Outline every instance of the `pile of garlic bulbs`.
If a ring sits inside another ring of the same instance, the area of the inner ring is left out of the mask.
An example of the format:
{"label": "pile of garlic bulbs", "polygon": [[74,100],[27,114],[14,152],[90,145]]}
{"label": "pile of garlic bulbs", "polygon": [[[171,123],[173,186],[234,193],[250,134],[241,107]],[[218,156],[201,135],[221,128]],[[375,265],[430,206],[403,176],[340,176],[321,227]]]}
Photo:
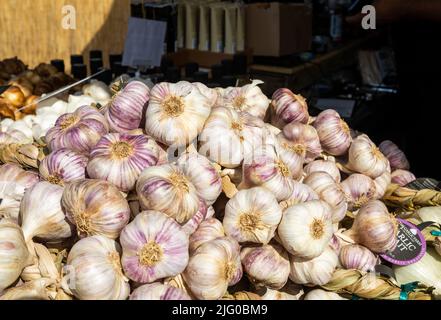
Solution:
{"label": "pile of garlic bulbs", "polygon": [[335,271],[341,269],[371,271],[381,262],[379,256],[396,247],[398,222],[381,200],[393,178],[399,181],[412,180],[396,171],[409,169],[404,154],[388,141],[379,149],[367,135],[354,133],[334,110],[326,110],[315,118],[310,117],[305,99],[287,89],[278,90],[271,100],[263,94],[256,81],[241,88],[211,89],[198,82],[159,83],[151,89],[140,81],[132,81],[112,98],[101,84],[95,88],[87,87],[85,93],[93,96],[71,96],[68,101],[52,101],[37,108],[37,115],[17,122],[2,121],[0,146],[38,142],[45,143],[44,159],[38,162],[38,167],[26,171],[17,165],[4,164],[0,168],[2,201],[0,208],[0,300],[28,296],[44,299],[154,299],[163,300],[216,299],[345,300],[344,296],[319,288],[330,282]]}

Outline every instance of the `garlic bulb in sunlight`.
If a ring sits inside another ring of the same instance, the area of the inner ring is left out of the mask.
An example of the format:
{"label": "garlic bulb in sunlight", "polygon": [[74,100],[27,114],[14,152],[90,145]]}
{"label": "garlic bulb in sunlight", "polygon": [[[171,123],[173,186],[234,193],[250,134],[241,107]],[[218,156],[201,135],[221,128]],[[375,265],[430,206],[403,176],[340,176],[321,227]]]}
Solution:
{"label": "garlic bulb in sunlight", "polygon": [[31,264],[32,260],[25,241],[21,228],[14,223],[5,219],[0,221],[0,293],[15,282],[22,272],[23,268]]}
{"label": "garlic bulb in sunlight", "polygon": [[63,187],[44,181],[36,184],[26,191],[21,203],[20,210],[20,216],[21,224],[25,238],[28,241],[36,237],[48,241],[62,240],[68,238],[72,235],[71,227],[67,221],[61,206],[61,200],[63,193]]}
{"label": "garlic bulb in sunlight", "polygon": [[306,294],[303,300],[349,300],[342,297],[336,293],[335,292],[331,292],[320,289],[314,289]]}
{"label": "garlic bulb in sunlight", "polygon": [[334,180],[335,182],[340,183],[341,179],[341,175],[339,170],[337,167],[335,162],[327,160],[314,160],[316,161],[311,162],[304,167],[304,171],[306,175],[308,175],[314,172],[320,172],[320,171],[328,173]]}
{"label": "garlic bulb in sunlight", "polygon": [[156,140],[161,142],[167,145],[182,146],[190,144],[197,136],[201,131],[207,118],[210,114],[211,107],[207,98],[195,87],[189,82],[182,81],[175,84],[163,82],[154,86],[150,92],[150,99],[146,114],[146,132]]}
{"label": "garlic bulb in sunlight", "polygon": [[219,105],[221,105],[220,102],[222,100],[221,93],[219,90],[213,89],[208,87],[204,84],[200,82],[195,82],[191,84],[196,87],[204,97],[208,100],[210,108],[211,107],[215,107]]}
{"label": "garlic bulb in sunlight", "polygon": [[83,94],[91,97],[100,103],[104,105],[105,103],[111,99],[111,93],[109,88],[104,82],[95,80],[93,80],[95,79],[91,80],[89,84],[84,85],[82,89]]}
{"label": "garlic bulb in sunlight", "polygon": [[91,179],[87,179],[73,182],[67,185],[64,190],[61,201],[64,210],[68,219],[76,228],[78,235],[81,237],[96,235],[103,235],[111,239],[117,239],[121,231],[128,222],[130,217],[130,208],[127,201],[117,188],[105,181]]}
{"label": "garlic bulb in sunlight", "polygon": [[98,141],[102,136],[108,132],[108,125],[105,119],[95,108],[88,106],[83,106],[73,113],[65,114],[59,117],[53,128],[49,130],[45,138],[50,150],[54,151],[62,148],[66,148],[81,153],[88,154],[91,149]]}
{"label": "garlic bulb in sunlight", "polygon": [[87,166],[87,171],[90,178],[105,180],[111,183],[124,192],[128,192],[134,188],[137,180],[143,170],[148,167],[156,165],[158,160],[159,153],[157,145],[145,135],[135,135],[115,133],[109,133],[101,138],[98,142],[92,149],[90,153],[90,160]]}
{"label": "garlic bulb in sunlight", "polygon": [[133,291],[130,295],[130,300],[192,300],[183,290],[167,285],[159,283],[153,283],[151,284],[146,284],[139,287]]}
{"label": "garlic bulb in sunlight", "polygon": [[257,287],[264,286],[273,289],[280,289],[285,285],[288,280],[290,269],[289,258],[287,253],[279,244],[270,244],[257,247],[246,247],[241,250],[241,259],[244,270],[251,282]]}
{"label": "garlic bulb in sunlight", "polygon": [[398,146],[391,141],[387,140],[382,142],[379,146],[380,151],[386,156],[390,163],[392,169],[396,169],[409,170],[410,166],[409,162],[402,150],[400,150]]}
{"label": "garlic bulb in sunlight", "polygon": [[279,203],[279,204],[282,208],[282,210],[284,210],[293,205],[300,203],[307,202],[313,200],[318,200],[320,199],[318,194],[309,186],[305,184],[298,182],[294,181],[293,184],[293,189],[292,193],[288,199]]}
{"label": "garlic bulb in sunlight", "polygon": [[193,216],[190,220],[189,220],[182,226],[182,230],[188,235],[190,235],[194,233],[202,222],[206,219],[207,219],[207,215],[208,209],[204,199],[200,199],[198,210]]}
{"label": "garlic bulb in sunlight", "polygon": [[378,258],[368,249],[360,245],[355,244],[352,244],[341,247],[339,258],[342,265],[345,269],[355,269],[363,271],[375,271],[375,267],[377,264]]}
{"label": "garlic bulb in sunlight", "polygon": [[305,99],[300,95],[296,95],[290,90],[286,88],[280,88],[273,93],[271,105],[273,109],[273,113],[272,122],[276,127],[282,128],[286,125],[292,122],[297,122],[305,124],[309,121],[308,107]]}
{"label": "garlic bulb in sunlight", "polygon": [[236,241],[228,237],[224,237],[209,241],[202,244],[191,255],[187,266],[183,274],[184,279],[186,283],[195,297],[201,300],[216,300],[221,298],[226,292],[228,287],[237,283],[242,277],[242,268],[240,258],[240,247]]}
{"label": "garlic bulb in sunlight", "polygon": [[414,174],[409,171],[400,169],[396,169],[398,170],[393,171],[391,175],[391,182],[398,185],[403,187],[412,182],[416,180],[416,178]]}
{"label": "garlic bulb in sunlight", "polygon": [[394,216],[389,213],[387,207],[380,201],[376,200],[372,200],[361,207],[354,220],[352,228],[344,233],[360,244],[366,247],[375,253],[385,253],[394,249],[397,243],[398,223]]}
{"label": "garlic bulb in sunlight", "polygon": [[261,145],[264,140],[264,122],[260,119],[244,113],[239,113],[232,109],[224,107],[215,107],[211,112],[199,137],[199,153],[222,166],[228,168],[235,168],[239,166],[246,155],[250,154],[255,146]]}
{"label": "garlic bulb in sunlight", "polygon": [[341,183],[341,186],[347,198],[348,202],[348,208],[350,211],[357,210],[364,205],[370,200],[374,199],[376,192],[376,186],[374,180],[373,180],[367,176],[360,174],[352,174]]}
{"label": "garlic bulb in sunlight", "polygon": [[363,134],[355,138],[349,150],[348,165],[349,169],[359,173],[364,174],[374,179],[378,177],[388,170],[389,166],[389,162],[385,156],[381,152],[375,144],[371,141],[367,135]]}
{"label": "garlic bulb in sunlight", "polygon": [[117,242],[102,236],[94,236],[82,239],[75,244],[70,251],[67,260],[65,268],[67,272],[63,279],[63,288],[66,292],[74,294],[77,299],[84,300],[126,300],[130,293],[130,287],[128,283],[128,279],[123,274],[120,261],[120,257],[121,249]]}
{"label": "garlic bulb in sunlight", "polygon": [[188,152],[181,155],[177,162],[177,166],[181,168],[195,187],[199,196],[205,201],[208,206],[212,205],[217,199],[222,191],[222,180],[220,174],[214,165],[205,157],[195,152]]}
{"label": "garlic bulb in sunlight", "polygon": [[160,166],[150,167],[142,172],[137,182],[136,189],[141,206],[145,210],[154,210],[163,212],[181,224],[184,224],[192,218],[199,208],[200,200],[198,196],[196,188],[193,184],[180,168],[172,164],[168,164]]}
{"label": "garlic bulb in sunlight", "polygon": [[332,216],[332,220],[335,224],[340,221],[345,217],[348,206],[346,201],[346,197],[340,185],[341,184],[336,183],[332,176],[325,172],[319,172],[314,172],[309,175],[304,179],[303,183],[311,187],[319,196],[323,200],[330,205],[333,211]]}
{"label": "garlic bulb in sunlight", "polygon": [[123,251],[122,260],[122,264],[125,274],[131,279],[139,283],[150,283],[160,279],[177,275],[184,271],[189,259],[188,248],[189,244],[188,237],[181,229],[179,225],[172,219],[160,212],[154,211],[144,211],[135,217],[133,221],[125,227],[121,234],[120,240]]}
{"label": "garlic bulb in sunlight", "polygon": [[51,183],[61,185],[71,182],[84,179],[86,178],[86,168],[88,161],[87,157],[74,151],[62,148],[52,152],[42,161],[39,167],[40,176],[45,180]]}
{"label": "garlic bulb in sunlight", "polygon": [[267,244],[273,238],[276,229],[282,217],[282,212],[274,195],[269,191],[263,188],[258,187],[239,191],[227,204],[225,208],[225,215],[223,221],[224,230],[227,235],[235,239],[240,243],[247,242]]}
{"label": "garlic bulb in sunlight", "polygon": [[242,87],[230,87],[224,90],[222,101],[224,106],[231,108],[239,112],[246,112],[252,115],[261,119],[264,118],[270,102],[268,98],[266,97],[258,86],[259,84],[263,84],[263,82],[259,80],[253,80],[251,84],[248,84]]}
{"label": "garlic bulb in sunlight", "polygon": [[294,205],[288,208],[284,211],[282,219],[277,229],[277,233],[284,248],[291,254],[304,259],[312,259],[321,255],[327,246],[333,234],[332,219],[332,211],[329,205],[322,201],[318,200],[311,201]]}
{"label": "garlic bulb in sunlight", "polygon": [[72,113],[76,111],[84,106],[90,106],[96,103],[96,101],[94,98],[84,95],[77,96],[75,95],[69,95],[68,100],[68,102],[66,108],[66,112],[71,113]]}
{"label": "garlic bulb in sunlight", "polygon": [[390,185],[391,181],[391,174],[389,171],[385,171],[385,172],[374,180],[375,187],[375,191],[374,198],[377,199],[382,199],[385,194],[389,185]]}
{"label": "garlic bulb in sunlight", "polygon": [[290,255],[290,260],[291,270],[289,278],[295,283],[312,286],[319,285],[324,285],[330,281],[334,272],[338,265],[338,256],[330,247],[326,247],[322,254],[310,260],[304,260]]}
{"label": "garlic bulb in sunlight", "polygon": [[282,148],[290,152],[293,156],[298,155],[296,156],[304,157],[306,162],[310,162],[316,159],[322,152],[322,148],[320,142],[319,137],[315,128],[309,125],[307,125],[300,123],[294,122],[285,126],[282,131],[277,137],[279,143]]}
{"label": "garlic bulb in sunlight", "polygon": [[209,218],[209,219],[202,221],[196,231],[190,236],[189,241],[189,245],[190,253],[194,251],[201,245],[206,242],[225,236],[224,228],[221,222],[215,218]]}
{"label": "garlic bulb in sunlight", "polygon": [[143,82],[137,81],[131,81],[120,91],[116,93],[109,104],[104,111],[104,115],[109,125],[110,131],[122,133],[139,128],[142,120],[144,111],[149,99],[150,89]]}

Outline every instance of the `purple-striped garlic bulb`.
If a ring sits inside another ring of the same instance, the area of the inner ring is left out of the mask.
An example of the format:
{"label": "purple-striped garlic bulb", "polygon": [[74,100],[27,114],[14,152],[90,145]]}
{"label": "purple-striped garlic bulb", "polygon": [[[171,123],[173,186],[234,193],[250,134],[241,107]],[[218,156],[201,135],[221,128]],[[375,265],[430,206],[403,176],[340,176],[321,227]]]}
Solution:
{"label": "purple-striped garlic bulb", "polygon": [[290,90],[286,88],[281,88],[274,92],[271,105],[273,109],[272,123],[276,126],[281,129],[286,125],[292,122],[297,122],[307,124],[309,119],[308,106],[305,98],[300,95],[296,95]]}
{"label": "purple-striped garlic bulb", "polygon": [[138,81],[131,81],[119,92],[117,92],[110,103],[105,110],[104,115],[109,125],[110,131],[122,133],[139,128],[142,120],[144,111],[149,99],[150,88],[142,82]]}
{"label": "purple-striped garlic bulb", "polygon": [[89,106],[82,106],[74,112],[65,114],[59,117],[56,122],[54,127],[49,130],[45,138],[51,152],[62,148],[66,148],[81,153],[88,155],[91,150],[103,135],[107,134],[109,130],[107,122],[104,117],[96,108]]}
{"label": "purple-striped garlic bulb", "polygon": [[375,271],[375,267],[377,264],[378,258],[368,249],[360,245],[354,244],[349,244],[341,248],[339,256],[342,266],[346,269],[356,269],[362,271]]}
{"label": "purple-striped garlic bulb", "polygon": [[286,200],[279,203],[283,211],[292,206],[299,203],[302,203],[314,200],[319,200],[320,198],[318,194],[309,186],[303,183],[302,183],[295,181],[293,183],[293,190],[291,196]]}
{"label": "purple-striped garlic bulb", "polygon": [[139,287],[134,290],[131,294],[129,300],[191,300],[190,296],[184,291],[178,288],[172,287],[172,286],[160,283],[152,283],[150,284],[146,284]]}
{"label": "purple-striped garlic bulb", "polygon": [[45,180],[51,183],[63,186],[67,183],[87,178],[86,177],[86,167],[89,159],[84,155],[68,149],[63,148],[52,152],[48,156],[44,158],[40,164],[39,169],[40,176]]}
{"label": "purple-striped garlic bulb", "polygon": [[398,185],[403,187],[412,182],[416,180],[416,178],[414,174],[409,171],[400,169],[396,169],[398,170],[393,171],[391,175],[391,182]]}
{"label": "purple-striped garlic bulb", "polygon": [[62,196],[61,203],[68,219],[76,228],[77,232],[80,237],[84,237],[96,235],[103,235],[111,239],[117,239],[121,231],[128,223],[130,216],[130,208],[127,201],[118,189],[106,181],[89,179],[72,182],[68,184],[65,188]]}
{"label": "purple-striped garlic bulb", "polygon": [[317,131],[323,150],[328,153],[334,156],[338,156],[343,155],[347,152],[351,144],[352,140],[349,127],[346,123],[335,110],[329,109],[320,113],[317,117],[313,124]]}
{"label": "purple-striped garlic bulb", "polygon": [[353,211],[357,210],[375,197],[376,191],[376,186],[374,180],[365,175],[359,174],[352,174],[342,182],[341,181],[341,186],[347,198],[348,204],[348,210]]}
{"label": "purple-striped garlic bulb", "polygon": [[379,146],[380,151],[387,157],[390,163],[392,170],[399,169],[405,170],[409,170],[410,166],[409,162],[404,153],[396,144],[389,140],[387,140],[382,142]]}
{"label": "purple-striped garlic bulb", "polygon": [[198,211],[193,215],[193,217],[182,226],[182,230],[189,236],[195,232],[199,226],[207,217],[208,209],[205,200],[201,199],[200,199]]}
{"label": "purple-striped garlic bulb", "polygon": [[139,283],[151,283],[157,280],[178,275],[183,272],[188,263],[189,255],[188,251],[189,243],[188,236],[174,220],[162,213],[157,211],[144,211],[137,215],[133,221],[125,227],[121,233],[120,242],[123,250],[122,259],[122,265],[125,273],[130,279]]}
{"label": "purple-striped garlic bulb", "polygon": [[171,164],[149,167],[142,172],[136,184],[136,190],[142,210],[154,210],[163,212],[175,220],[182,225],[188,221],[198,212],[200,204],[200,199],[194,185],[181,169],[175,165]]}
{"label": "purple-striped garlic bulb", "polygon": [[304,171],[306,175],[308,175],[314,172],[317,172],[322,171],[327,173],[332,176],[335,182],[340,183],[341,181],[341,175],[339,170],[335,162],[328,160],[316,160],[304,166]]}
{"label": "purple-striped garlic bulb", "polygon": [[146,168],[157,165],[159,154],[158,146],[153,140],[144,135],[133,135],[122,133],[109,133],[101,138],[98,142],[92,149],[90,155],[90,160],[87,166],[87,172],[90,178],[104,180],[110,182],[123,192],[131,191],[135,186],[136,182],[142,171]]}
{"label": "purple-striped garlic bulb", "polygon": [[190,253],[194,252],[198,247],[204,243],[215,239],[221,237],[225,236],[224,228],[221,222],[215,218],[209,218],[209,219],[202,221],[197,229],[190,237],[189,241],[189,245]]}

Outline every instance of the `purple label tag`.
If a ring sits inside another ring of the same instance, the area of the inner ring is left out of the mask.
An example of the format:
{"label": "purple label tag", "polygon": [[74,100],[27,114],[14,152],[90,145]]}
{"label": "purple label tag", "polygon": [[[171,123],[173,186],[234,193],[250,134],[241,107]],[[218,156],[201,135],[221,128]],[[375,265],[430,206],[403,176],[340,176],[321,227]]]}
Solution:
{"label": "purple label tag", "polygon": [[383,255],[380,257],[393,264],[403,266],[409,265],[417,262],[423,257],[426,252],[426,242],[424,237],[421,232],[416,226],[409,222],[401,219],[397,219],[399,223],[398,226],[398,232],[397,237],[398,239],[396,248],[393,251]]}

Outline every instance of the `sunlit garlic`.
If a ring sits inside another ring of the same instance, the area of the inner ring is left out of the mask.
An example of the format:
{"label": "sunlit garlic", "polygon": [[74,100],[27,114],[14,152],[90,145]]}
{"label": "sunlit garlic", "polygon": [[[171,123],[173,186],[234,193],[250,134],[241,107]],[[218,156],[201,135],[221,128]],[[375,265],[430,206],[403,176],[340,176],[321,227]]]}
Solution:
{"label": "sunlit garlic", "polygon": [[316,160],[304,166],[304,172],[307,176],[308,175],[314,172],[318,172],[322,171],[327,173],[331,176],[332,176],[335,182],[340,183],[341,179],[341,175],[339,170],[337,167],[335,162],[328,160]]}
{"label": "sunlit garlic", "polygon": [[202,221],[197,229],[190,237],[189,241],[189,245],[190,253],[194,251],[201,245],[206,242],[213,240],[217,238],[225,236],[224,228],[221,222],[215,218],[209,218],[209,219]]}
{"label": "sunlit garlic", "polygon": [[375,184],[373,180],[367,176],[360,174],[352,174],[341,183],[341,186],[347,198],[348,202],[348,209],[351,211],[358,210],[362,206],[368,202],[369,200],[374,199],[376,192],[376,188]]}
{"label": "sunlit garlic", "polygon": [[299,122],[305,124],[308,122],[309,116],[308,111],[308,107],[305,99],[300,95],[296,95],[290,90],[286,88],[282,88],[275,91],[272,97],[272,102],[271,104],[273,113],[272,118],[272,123],[279,128],[283,128],[287,124],[294,122]]}
{"label": "sunlit garlic", "polygon": [[354,244],[355,245],[346,245],[341,248],[339,257],[342,265],[345,269],[355,269],[363,271],[375,271],[375,267],[377,263],[378,258],[368,249],[362,246]]}

